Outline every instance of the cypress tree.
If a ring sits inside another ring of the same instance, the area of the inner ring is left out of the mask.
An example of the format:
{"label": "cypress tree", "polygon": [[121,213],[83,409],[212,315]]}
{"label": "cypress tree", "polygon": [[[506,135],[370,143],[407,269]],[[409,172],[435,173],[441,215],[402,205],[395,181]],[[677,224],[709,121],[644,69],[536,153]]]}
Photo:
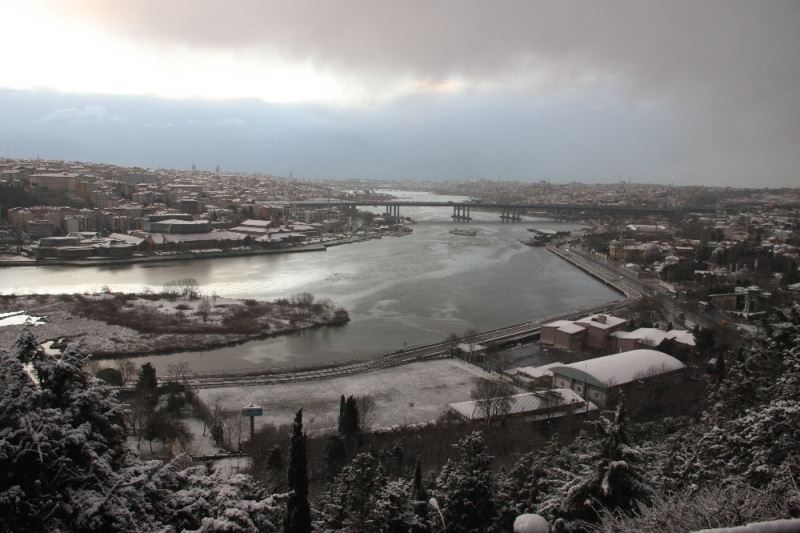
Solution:
{"label": "cypress tree", "polygon": [[342,394],[340,398],[340,402],[338,422],[338,433],[343,436],[344,433],[344,416],[346,403],[345,396]]}
{"label": "cypress tree", "polygon": [[340,432],[345,439],[350,443],[358,437],[360,433],[359,413],[356,398],[350,395],[345,402],[341,419],[341,427]]}
{"label": "cypress tree", "polygon": [[421,501],[427,500],[427,495],[422,483],[421,464],[420,460],[418,457],[415,464],[415,469],[414,474],[412,490],[412,497],[414,500]]}
{"label": "cypress tree", "polygon": [[290,442],[288,474],[288,489],[292,492],[287,502],[287,510],[284,533],[310,533],[311,527],[310,507],[308,499],[308,487],[306,441],[302,426],[302,407],[297,413],[294,420]]}

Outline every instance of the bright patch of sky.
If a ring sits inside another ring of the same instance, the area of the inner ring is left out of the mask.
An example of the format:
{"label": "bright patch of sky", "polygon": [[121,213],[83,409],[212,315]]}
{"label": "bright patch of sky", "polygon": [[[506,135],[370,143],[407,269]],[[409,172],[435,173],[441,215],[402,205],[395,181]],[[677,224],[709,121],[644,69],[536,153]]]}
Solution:
{"label": "bright patch of sky", "polygon": [[169,98],[212,98],[219,99],[251,97],[277,103],[322,101],[329,102],[351,102],[363,97],[361,90],[345,80],[315,68],[311,62],[286,62],[274,53],[259,49],[218,50],[177,45],[151,44],[119,37],[76,19],[59,17],[37,2],[12,1],[3,8],[3,28],[0,32],[0,49],[4,50],[4,64],[0,72],[0,86],[15,89],[45,89],[66,92],[129,95],[150,95]]}

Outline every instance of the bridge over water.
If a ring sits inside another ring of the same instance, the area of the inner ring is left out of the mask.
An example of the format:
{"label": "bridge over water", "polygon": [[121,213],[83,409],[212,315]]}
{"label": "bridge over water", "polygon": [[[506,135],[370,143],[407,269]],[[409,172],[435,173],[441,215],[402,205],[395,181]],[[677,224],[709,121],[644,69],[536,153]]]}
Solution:
{"label": "bridge over water", "polygon": [[351,201],[335,199],[284,202],[284,208],[311,208],[336,207],[354,213],[357,207],[385,207],[386,215],[400,217],[400,207],[447,207],[453,210],[452,218],[456,220],[471,220],[470,212],[472,208],[499,210],[501,219],[519,221],[522,215],[529,212],[545,213],[553,216],[570,215],[597,216],[611,215],[626,216],[656,215],[669,216],[693,213],[715,213],[717,209],[704,207],[695,208],[596,204],[534,203],[453,202],[449,201],[387,201],[361,200]]}

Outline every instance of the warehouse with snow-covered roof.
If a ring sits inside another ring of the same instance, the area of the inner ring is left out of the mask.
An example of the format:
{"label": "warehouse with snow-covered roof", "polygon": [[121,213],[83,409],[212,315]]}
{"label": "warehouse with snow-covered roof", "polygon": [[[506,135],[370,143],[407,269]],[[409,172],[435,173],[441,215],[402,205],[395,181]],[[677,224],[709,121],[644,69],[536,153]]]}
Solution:
{"label": "warehouse with snow-covered roof", "polygon": [[[523,418],[529,421],[548,420],[572,414],[582,414],[597,410],[597,406],[585,400],[573,390],[565,389],[548,390],[518,394],[509,397],[510,408],[506,416]],[[465,420],[486,420],[486,412],[476,400],[448,404],[450,412]]]}
{"label": "warehouse with snow-covered roof", "polygon": [[685,379],[685,365],[677,359],[660,351],[645,349],[638,349],[565,365],[553,366],[549,369],[553,374],[553,386],[557,388],[567,388],[573,390],[584,398],[602,406],[610,405],[618,393],[644,389],[657,382],[679,382]]}

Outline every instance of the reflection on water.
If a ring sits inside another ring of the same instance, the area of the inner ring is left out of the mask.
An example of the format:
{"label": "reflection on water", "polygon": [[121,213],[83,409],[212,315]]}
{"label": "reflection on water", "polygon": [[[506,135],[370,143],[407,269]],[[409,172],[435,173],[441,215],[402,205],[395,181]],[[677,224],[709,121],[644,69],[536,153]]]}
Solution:
{"label": "reflection on water", "polygon": [[[452,333],[460,334],[469,328],[488,329],[619,298],[614,292],[546,251],[520,244],[528,237],[527,226],[560,229],[577,227],[545,220],[529,219],[517,224],[501,224],[496,213],[473,212],[470,227],[480,229],[476,237],[452,235],[449,208],[406,208],[401,214],[419,220],[410,236],[369,241],[331,248],[327,252],[203,260],[169,264],[114,267],[5,269],[0,284],[1,292],[70,292],[96,290],[107,284],[112,290],[138,291],[147,286],[157,290],[168,280],[191,277],[197,279],[205,292],[244,298],[274,298],[306,291],[330,299],[349,310],[352,322],[343,327],[317,329],[221,349],[146,358],[162,369],[175,361],[188,360],[195,371],[203,371],[257,367],[287,367],[353,359],[442,340]],[[410,199],[423,199],[428,195],[420,193],[399,193]]]}

